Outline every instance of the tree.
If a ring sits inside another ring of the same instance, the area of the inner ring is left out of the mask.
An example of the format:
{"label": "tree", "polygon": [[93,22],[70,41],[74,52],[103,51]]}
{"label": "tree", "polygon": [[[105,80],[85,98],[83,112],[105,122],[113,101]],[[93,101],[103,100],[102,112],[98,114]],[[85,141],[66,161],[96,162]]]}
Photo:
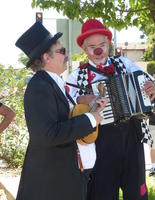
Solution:
{"label": "tree", "polygon": [[19,54],[18,62],[21,63],[26,66],[26,64],[28,61],[29,60],[27,56],[26,56],[23,52]]}
{"label": "tree", "polygon": [[148,42],[147,40],[148,46],[143,56],[143,60],[146,61],[155,61],[155,33],[148,36]]}
{"label": "tree", "polygon": [[155,7],[154,0],[117,0],[115,4],[114,6],[114,4],[115,0],[47,0],[41,0],[43,1],[37,0],[32,0],[32,7],[39,7],[44,10],[44,9],[55,8],[58,12],[62,11],[64,15],[73,20],[75,18],[83,22],[84,19],[91,18],[101,18],[104,24],[108,27],[116,28],[117,30],[121,30],[122,28],[126,28],[129,26],[134,26],[141,27],[141,29],[147,34],[154,30],[153,29],[155,22]]}

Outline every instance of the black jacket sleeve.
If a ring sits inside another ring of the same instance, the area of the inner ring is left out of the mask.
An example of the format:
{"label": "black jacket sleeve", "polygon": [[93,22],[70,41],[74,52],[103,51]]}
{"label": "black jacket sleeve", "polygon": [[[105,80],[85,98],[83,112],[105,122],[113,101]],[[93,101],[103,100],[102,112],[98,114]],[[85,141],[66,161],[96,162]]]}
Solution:
{"label": "black jacket sleeve", "polygon": [[30,139],[35,137],[40,140],[47,140],[53,145],[64,144],[75,140],[87,135],[93,131],[93,129],[89,119],[85,114],[69,119],[69,113],[67,108],[62,100],[57,94],[53,88],[47,82],[41,81],[32,81],[28,86],[25,94],[24,101],[25,115],[28,128],[30,135]]}

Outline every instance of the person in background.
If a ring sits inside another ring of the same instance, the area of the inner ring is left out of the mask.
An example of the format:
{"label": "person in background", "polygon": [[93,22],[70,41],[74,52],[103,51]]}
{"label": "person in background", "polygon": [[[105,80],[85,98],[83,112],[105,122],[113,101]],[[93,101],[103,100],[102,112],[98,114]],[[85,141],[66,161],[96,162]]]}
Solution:
{"label": "person in background", "polygon": [[[145,167],[144,150],[142,141],[144,141],[144,135],[148,134],[146,125],[145,120],[140,120],[133,116],[131,119],[123,122],[120,121],[99,125],[99,132],[98,137],[95,143],[96,145],[96,150],[97,158],[93,168],[88,186],[88,193],[87,200],[119,200],[119,189],[121,188],[123,192],[123,200],[147,200],[148,198],[145,176]],[[75,69],[67,78],[66,82],[69,86],[69,93],[77,103],[88,103],[88,99],[91,97],[90,93],[86,93],[82,88],[88,88],[91,92],[91,84],[99,80],[107,79],[108,76],[112,76],[118,74],[129,74],[142,69],[139,67],[130,60],[122,56],[118,57],[109,57],[109,48],[112,37],[111,31],[107,28],[97,19],[88,19],[82,26],[81,33],[77,38],[77,44],[81,47],[88,57],[89,61]],[[155,96],[155,86],[153,83],[150,87],[150,82],[146,82],[144,89],[147,94],[151,97],[151,101]],[[95,144],[90,145],[92,152],[95,148]],[[87,151],[87,145],[82,147]],[[80,90],[74,85],[79,86]],[[142,125],[144,125],[143,130]]]}
{"label": "person in background", "polygon": [[94,128],[99,124],[102,119],[100,112],[106,104],[106,100],[103,98],[97,101],[98,107],[95,112],[88,112],[75,117],[69,118],[70,109],[64,82],[61,78],[61,74],[66,70],[67,66],[68,56],[65,49],[59,39],[63,34],[59,32],[52,36],[50,33],[40,22],[36,22],[17,40],[16,45],[30,58],[26,66],[31,68],[35,73],[29,82],[24,95],[24,104],[25,116],[30,138],[26,153],[18,191],[16,200],[85,200],[86,190],[85,172],[81,166],[81,159],[77,145],[76,140],[88,135],[93,132]]}
{"label": "person in background", "polygon": [[16,115],[14,111],[12,109],[5,105],[0,102],[0,114],[3,118],[1,122],[0,123],[0,133],[2,133],[9,125],[15,117]]}

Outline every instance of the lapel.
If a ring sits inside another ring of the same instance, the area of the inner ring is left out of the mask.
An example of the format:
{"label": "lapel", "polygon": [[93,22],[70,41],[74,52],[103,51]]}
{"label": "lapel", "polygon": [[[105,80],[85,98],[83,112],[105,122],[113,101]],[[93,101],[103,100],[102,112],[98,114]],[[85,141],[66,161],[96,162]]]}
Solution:
{"label": "lapel", "polygon": [[59,99],[60,97],[62,101],[67,107],[69,110],[69,104],[66,97],[65,96],[55,81],[51,78],[47,72],[42,70],[43,71],[38,71],[36,75],[37,75],[42,79],[50,84],[55,92],[56,92],[59,97]]}

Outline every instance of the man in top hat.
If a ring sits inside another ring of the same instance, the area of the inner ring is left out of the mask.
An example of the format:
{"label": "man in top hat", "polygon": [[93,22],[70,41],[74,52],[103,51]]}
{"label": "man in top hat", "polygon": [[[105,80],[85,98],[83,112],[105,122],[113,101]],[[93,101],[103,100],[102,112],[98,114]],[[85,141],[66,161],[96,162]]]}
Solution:
{"label": "man in top hat", "polygon": [[[97,159],[91,175],[91,178],[88,185],[88,200],[119,200],[119,188],[123,189],[123,198],[126,200],[143,200],[148,198],[145,177],[145,167],[143,143],[144,140],[144,127],[146,131],[145,137],[149,135],[150,139],[149,142],[152,142],[144,120],[142,121],[135,118],[137,117],[132,117],[131,119],[124,122],[119,121],[105,124],[105,117],[102,122],[103,125],[99,125],[99,133],[96,142],[96,149]],[[92,83],[100,80],[104,80],[118,74],[129,74],[135,71],[142,69],[123,56],[109,58],[109,46],[112,38],[112,34],[110,30],[104,27],[104,26],[99,20],[93,19],[88,19],[82,26],[81,33],[77,38],[77,43],[83,50],[87,54],[89,61],[79,67],[70,74],[67,79],[67,82],[69,86],[69,92],[73,99],[79,103],[88,103],[91,98],[91,94],[87,94],[82,88],[87,87],[91,92],[92,88]],[[151,81],[147,81],[143,89],[151,98],[152,101],[155,97],[155,84]],[[92,145],[88,153],[93,151],[94,145]],[[79,89],[74,85],[78,85]],[[143,130],[141,126],[141,125],[143,125]],[[87,143],[85,147],[86,150]]]}
{"label": "man in top hat", "polygon": [[103,98],[98,101],[98,108],[96,112],[88,113],[90,112],[69,119],[69,104],[64,87],[64,82],[60,76],[64,71],[66,69],[68,57],[65,49],[59,39],[62,35],[62,33],[58,33],[53,36],[48,31],[40,22],[36,22],[17,40],[16,45],[30,58],[26,66],[29,67],[35,72],[36,72],[29,82],[24,97],[24,105],[26,121],[30,138],[26,153],[17,196],[17,200],[76,200],[85,200],[85,192],[86,188],[85,183],[85,175],[81,167],[80,156],[77,146],[76,140],[82,138],[92,132],[94,129],[102,119],[99,113],[104,107],[107,101]]}

